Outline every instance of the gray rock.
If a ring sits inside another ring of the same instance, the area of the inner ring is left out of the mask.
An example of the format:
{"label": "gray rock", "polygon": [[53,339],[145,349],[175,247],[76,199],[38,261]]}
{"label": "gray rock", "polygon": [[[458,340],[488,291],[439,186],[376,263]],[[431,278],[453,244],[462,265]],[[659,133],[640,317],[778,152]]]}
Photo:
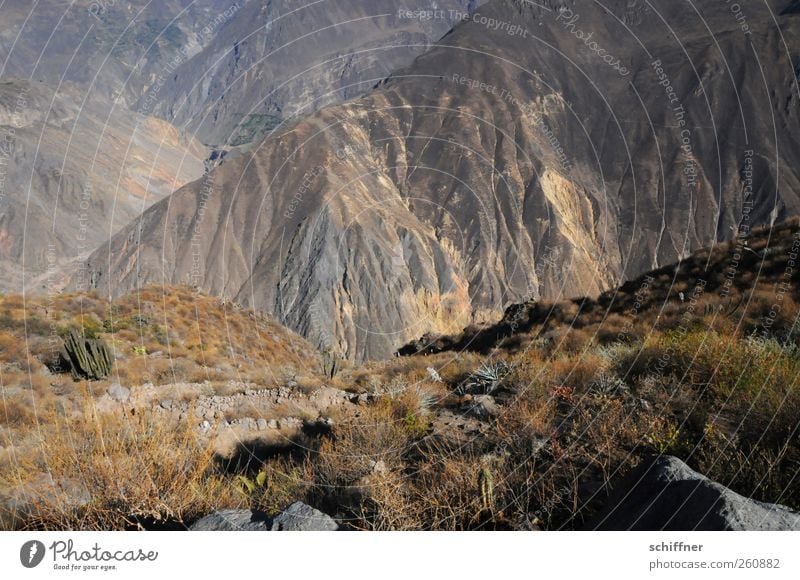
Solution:
{"label": "gray rock", "polygon": [[661,456],[638,467],[617,485],[605,509],[588,525],[587,529],[610,530],[702,530],[706,531],[729,530],[800,530],[800,514],[784,506],[760,502],[740,495],[696,472],[679,459],[669,456]]}
{"label": "gray rock", "polygon": [[268,422],[264,419],[263,418],[259,418],[256,422],[258,430],[262,431],[266,430],[268,426]]}
{"label": "gray rock", "polygon": [[265,513],[251,510],[221,510],[223,511],[214,512],[204,517],[193,524],[189,529],[193,531],[269,531],[271,528],[272,521]]}
{"label": "gray rock", "polygon": [[338,529],[338,524],[329,516],[301,502],[295,502],[274,518],[271,529],[275,531],[334,531]]}
{"label": "gray rock", "polygon": [[487,419],[495,417],[500,414],[500,409],[492,396],[488,395],[475,395],[466,405],[466,412],[475,417],[481,419]]}
{"label": "gray rock", "polygon": [[388,468],[383,460],[376,460],[378,461],[370,460],[369,465],[372,473],[379,474],[383,474],[388,472]]}
{"label": "gray rock", "polygon": [[170,399],[165,399],[160,401],[160,405],[162,409],[168,410],[172,409],[174,405],[174,401]]}
{"label": "gray rock", "polygon": [[338,524],[329,516],[299,501],[291,505],[274,518],[270,518],[266,513],[252,510],[223,510],[211,513],[194,523],[189,529],[193,531],[334,531],[338,529]]}
{"label": "gray rock", "polygon": [[130,389],[124,387],[118,383],[112,383],[107,390],[108,395],[114,400],[122,403],[126,402],[129,398],[131,393]]}

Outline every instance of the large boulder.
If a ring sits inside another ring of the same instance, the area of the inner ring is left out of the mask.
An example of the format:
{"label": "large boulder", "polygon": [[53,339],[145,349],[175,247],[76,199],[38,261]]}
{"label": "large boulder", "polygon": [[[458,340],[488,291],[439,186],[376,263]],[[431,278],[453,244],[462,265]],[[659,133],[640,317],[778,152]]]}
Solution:
{"label": "large boulder", "polygon": [[678,458],[670,456],[661,456],[644,463],[623,479],[615,489],[605,509],[588,525],[587,529],[608,530],[669,530],[673,531],[692,530],[718,531],[725,530],[800,530],[800,514],[784,506],[760,502],[740,495],[694,471]]}
{"label": "large boulder", "polygon": [[274,531],[334,531],[338,529],[338,524],[329,516],[301,502],[295,502],[274,518],[271,529]]}
{"label": "large boulder", "polygon": [[189,528],[193,531],[334,531],[338,529],[338,524],[329,516],[301,502],[295,502],[272,519],[263,512],[248,510],[225,510],[214,512],[197,521]]}
{"label": "large boulder", "polygon": [[251,510],[222,510],[210,514],[195,522],[189,529],[193,531],[267,531],[271,529],[271,520],[265,513]]}

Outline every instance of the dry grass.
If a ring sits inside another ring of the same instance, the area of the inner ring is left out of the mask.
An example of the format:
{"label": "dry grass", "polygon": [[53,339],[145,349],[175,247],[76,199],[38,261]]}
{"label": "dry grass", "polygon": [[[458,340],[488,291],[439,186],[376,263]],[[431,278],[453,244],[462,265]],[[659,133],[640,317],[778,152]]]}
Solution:
{"label": "dry grass", "polygon": [[537,346],[506,357],[510,370],[493,393],[501,408],[499,416],[483,421],[485,429],[464,439],[453,432],[432,427],[437,414],[449,410],[461,413],[461,399],[453,391],[481,359],[463,356],[441,383],[419,375],[420,367],[455,364],[443,353],[403,368],[402,360],[385,372],[384,394],[372,403],[335,417],[333,433],[316,439],[300,439],[255,464],[247,463],[248,478],[263,471],[263,480],[254,491],[246,490],[233,472],[222,472],[209,449],[200,446],[189,428],[169,429],[144,416],[99,416],[87,408],[82,421],[53,420],[47,440],[11,471],[13,480],[33,481],[48,471],[56,482],[81,481],[93,501],[77,506],[61,501],[41,501],[26,522],[29,527],[123,528],[143,523],[187,521],[212,509],[242,505],[273,512],[299,498],[337,516],[353,529],[555,529],[580,527],[604,501],[607,484],[650,453],[676,454],[698,469],[745,495],[798,507],[800,500],[793,482],[798,474],[797,424],[800,398],[791,386],[800,360],[793,350],[743,336],[696,332],[656,331],[642,343],[614,347],[592,346],[586,351],[555,351]]}
{"label": "dry grass", "polygon": [[[319,373],[319,356],[308,343],[265,316],[235,306],[222,300],[195,292],[185,287],[149,287],[111,302],[101,299],[91,293],[57,295],[52,297],[23,298],[19,296],[0,297],[0,365],[10,365],[21,373],[4,373],[3,382],[6,387],[30,383],[29,375],[45,374],[48,366],[52,368],[57,360],[62,336],[71,329],[79,329],[85,336],[102,338],[114,350],[116,362],[111,379],[126,385],[238,380],[270,385],[286,380],[289,375],[311,380]],[[51,381],[62,381],[63,377],[54,377]]]}
{"label": "dry grass", "polygon": [[[48,310],[14,296],[0,302],[0,357],[4,392],[10,394],[0,412],[0,441],[5,447],[0,488],[37,490],[20,525],[27,527],[112,529],[188,521],[213,509],[243,505],[272,512],[299,498],[336,516],[353,529],[579,529],[605,501],[609,483],[651,454],[672,454],[743,495],[800,508],[800,389],[800,352],[798,271],[787,277],[787,253],[798,226],[775,227],[769,247],[762,232],[752,239],[733,280],[725,276],[734,248],[727,244],[683,261],[675,284],[675,267],[665,268],[595,299],[525,305],[516,312],[513,333],[507,321],[430,341],[429,353],[344,369],[330,384],[352,392],[371,394],[371,402],[334,413],[332,432],[279,442],[249,441],[240,445],[248,460],[220,462],[188,425],[165,425],[149,415],[97,414],[91,403],[106,383],[86,384],[79,413],[60,412],[43,368],[50,343],[46,320],[63,329],[75,325],[114,344],[120,354],[115,373],[126,382],[205,382],[202,392],[225,392],[227,380],[246,378],[256,384],[293,381],[308,392],[322,385],[322,377],[305,369],[320,367],[307,344],[263,318],[185,289],[152,289],[110,305],[91,296],[63,296]],[[476,397],[460,389],[485,362],[508,367],[490,390],[497,412],[476,418],[468,412]],[[171,397],[191,399],[196,393],[164,386]],[[274,413],[294,413],[288,406]],[[37,402],[34,416],[28,401]]]}
{"label": "dry grass", "polygon": [[2,519],[26,528],[45,529],[129,529],[143,526],[156,527],[191,520],[221,505],[234,505],[241,502],[227,480],[216,468],[213,451],[208,444],[199,442],[195,431],[187,424],[172,425],[147,413],[134,415],[97,413],[92,398],[87,394],[85,407],[79,419],[57,416],[41,417],[39,438],[17,445],[3,466],[0,487],[18,498],[19,513],[4,513]]}

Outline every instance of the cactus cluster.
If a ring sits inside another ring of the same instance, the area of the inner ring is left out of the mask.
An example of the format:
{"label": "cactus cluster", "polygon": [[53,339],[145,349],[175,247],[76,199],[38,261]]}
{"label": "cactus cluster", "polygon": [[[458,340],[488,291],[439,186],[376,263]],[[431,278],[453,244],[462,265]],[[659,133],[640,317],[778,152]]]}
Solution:
{"label": "cactus cluster", "polygon": [[340,356],[331,349],[325,349],[322,353],[322,370],[327,379],[333,379],[339,370]]}
{"label": "cactus cluster", "polygon": [[98,380],[106,377],[110,374],[113,363],[113,358],[106,344],[101,339],[87,339],[73,329],[64,338],[64,342],[61,354],[61,368],[69,369],[74,379]]}

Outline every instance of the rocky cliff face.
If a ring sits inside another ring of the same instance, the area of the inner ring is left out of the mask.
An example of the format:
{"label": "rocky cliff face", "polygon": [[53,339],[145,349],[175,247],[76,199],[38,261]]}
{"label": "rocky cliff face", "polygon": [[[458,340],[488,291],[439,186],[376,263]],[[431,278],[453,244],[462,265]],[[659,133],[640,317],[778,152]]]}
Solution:
{"label": "rocky cliff face", "polygon": [[434,3],[423,0],[412,0],[399,5],[391,0],[362,0],[342,2],[312,2],[301,5],[288,0],[266,2],[240,1],[215,28],[201,52],[186,61],[167,79],[154,110],[155,114],[188,128],[206,143],[225,148],[259,140],[277,125],[295,116],[307,115],[328,104],[341,102],[364,93],[399,67],[406,65],[447,32],[458,19],[480,3],[473,0],[446,0]]}
{"label": "rocky cliff face", "polygon": [[[13,0],[0,6],[0,78],[1,130],[7,137],[1,153],[0,290],[27,291],[58,288],[66,264],[94,249],[153,202],[203,174],[203,160],[208,154],[194,137],[228,148],[259,140],[280,121],[362,93],[397,67],[408,63],[450,28],[458,10],[463,14],[476,2],[453,0],[440,4],[436,18],[401,17],[392,2],[316,2],[302,7],[290,2],[183,0],[116,2],[31,3]],[[427,2],[411,3],[403,10],[430,8]]]}
{"label": "rocky cliff face", "polygon": [[28,79],[57,86],[60,81],[68,81],[103,99],[115,99],[123,107],[134,108],[140,96],[158,84],[162,84],[171,71],[200,51],[212,38],[217,25],[224,20],[230,4],[211,0],[162,0],[155,2],[144,0],[78,0],[71,2],[9,0],[0,6],[3,27],[0,31],[0,76]]}
{"label": "rocky cliff face", "polygon": [[43,83],[19,80],[1,80],[0,85],[0,274],[0,290],[6,292],[56,290],[62,283],[62,270],[69,261],[88,254],[152,204],[186,183],[203,176],[205,148],[166,122],[115,108],[98,98],[86,99],[82,89],[65,82],[56,92]]}
{"label": "rocky cliff face", "polygon": [[189,185],[154,206],[90,257],[91,282],[112,295],[146,282],[190,283],[274,314],[317,344],[353,358],[380,358],[423,331],[450,332],[470,321],[500,316],[505,305],[539,297],[556,298],[596,293],[630,277],[731,236],[734,231],[800,212],[797,73],[792,66],[797,57],[800,20],[782,3],[749,12],[743,21],[723,0],[707,2],[696,9],[671,2],[609,2],[607,12],[595,4],[494,0],[365,98],[325,109],[268,137],[250,155],[223,164],[206,180]]}

